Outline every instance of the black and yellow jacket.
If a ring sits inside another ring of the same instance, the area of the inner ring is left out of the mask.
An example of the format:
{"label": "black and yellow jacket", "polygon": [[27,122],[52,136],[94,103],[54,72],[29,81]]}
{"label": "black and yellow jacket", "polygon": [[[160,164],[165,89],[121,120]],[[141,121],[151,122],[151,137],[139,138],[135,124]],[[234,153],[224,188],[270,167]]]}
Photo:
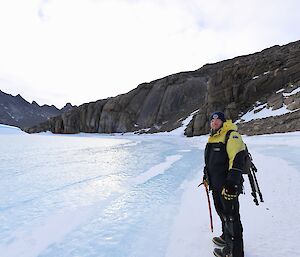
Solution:
{"label": "black and yellow jacket", "polygon": [[[241,186],[243,180],[242,175],[242,171],[244,163],[245,145],[240,135],[237,131],[237,125],[233,124],[231,120],[227,120],[219,130],[208,138],[208,142],[205,149],[205,171],[209,184],[211,190],[221,191],[226,181],[230,182],[229,181]],[[225,142],[226,134],[230,130],[235,130],[229,134],[230,136],[225,146]]]}

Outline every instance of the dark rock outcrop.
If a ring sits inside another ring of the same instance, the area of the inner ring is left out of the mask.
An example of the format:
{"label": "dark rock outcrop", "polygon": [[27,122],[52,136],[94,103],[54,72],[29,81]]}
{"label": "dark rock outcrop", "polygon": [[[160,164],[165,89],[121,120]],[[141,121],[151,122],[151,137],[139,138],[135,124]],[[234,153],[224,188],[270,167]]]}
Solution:
{"label": "dark rock outcrop", "polygon": [[286,114],[278,116],[274,116],[261,119],[254,120],[244,123],[239,124],[239,130],[242,134],[251,135],[258,135],[278,133],[283,133],[288,132],[299,131],[300,129],[300,110]]}
{"label": "dark rock outcrop", "polygon": [[281,109],[283,111],[288,113],[279,115],[256,119],[246,122],[241,121],[238,125],[239,125],[239,131],[244,134],[251,135],[256,135],[278,133],[296,131],[300,131],[300,83],[293,85],[288,85],[287,88],[278,91],[270,95],[265,104],[259,103],[259,106],[252,110],[255,113],[260,113],[260,111],[269,111],[271,115],[277,110]]}
{"label": "dark rock outcrop", "polygon": [[207,100],[193,119],[186,131],[186,135],[190,136],[203,134],[208,132],[209,125],[207,121],[210,113],[215,110],[225,111],[226,116],[234,120],[238,119],[239,115],[246,112],[250,108],[258,101],[265,103],[269,99],[270,105],[274,104],[275,109],[281,107],[280,96],[274,98],[270,98],[277,90],[288,87],[291,84],[297,84],[300,80],[300,40],[281,47],[275,46],[255,54],[239,57],[212,65],[208,65],[211,69],[215,69],[215,75],[210,78],[207,89]]}
{"label": "dark rock outcrop", "polygon": [[13,96],[9,94],[5,93],[0,90],[0,123],[3,124],[19,127],[23,129],[26,127],[32,126],[48,120],[50,117],[54,117],[63,113],[65,111],[70,110],[74,107],[70,104],[68,104],[61,110],[52,105],[51,106],[47,105],[40,106],[34,101],[31,103],[27,102],[21,95]]}
{"label": "dark rock outcrop", "polygon": [[90,132],[106,133],[119,132],[141,131],[150,127],[150,132],[165,131],[169,131],[181,125],[180,119],[187,117],[189,114],[199,108],[199,103],[204,102],[206,89],[207,79],[205,76],[191,76],[190,72],[187,72],[169,76],[149,83],[141,84],[135,89],[125,94],[115,97],[84,104],[60,116],[53,118],[42,124],[24,130],[31,133],[49,130],[55,133],[67,133]]}
{"label": "dark rock outcrop", "polygon": [[300,76],[300,40],[283,46],[275,46],[254,54],[238,57],[213,64],[208,64],[195,71],[178,73],[148,83],[144,83],[126,94],[82,105],[60,116],[51,119],[45,123],[26,129],[30,133],[48,130],[57,133],[97,132],[101,133],[124,132],[136,131],[152,133],[160,131],[169,131],[180,126],[182,120],[196,110],[200,110],[193,117],[185,132],[187,136],[206,134],[209,128],[208,119],[211,112],[217,110],[224,111],[227,117],[236,120],[240,118],[242,114],[257,106],[257,102],[264,103],[275,110],[280,108],[285,104],[295,111],[299,105],[299,96],[289,100],[275,93],[281,89],[286,90],[291,85],[299,86]]}

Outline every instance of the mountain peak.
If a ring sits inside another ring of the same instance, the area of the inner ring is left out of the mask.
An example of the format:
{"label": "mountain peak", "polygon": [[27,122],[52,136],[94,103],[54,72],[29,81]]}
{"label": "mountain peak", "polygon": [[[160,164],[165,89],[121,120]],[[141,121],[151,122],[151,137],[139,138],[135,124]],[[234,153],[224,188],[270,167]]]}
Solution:
{"label": "mountain peak", "polygon": [[36,101],[32,101],[32,105],[35,106],[41,107],[40,106]]}
{"label": "mountain peak", "polygon": [[31,103],[27,101],[19,94],[15,96],[6,93],[2,91],[0,93],[0,101],[1,103],[0,108],[0,112],[3,114],[0,118],[0,123],[15,126],[22,128],[35,125],[45,121],[52,117],[62,114],[62,111],[61,111],[53,105],[49,106],[50,105],[46,105],[40,106],[35,100]]}
{"label": "mountain peak", "polygon": [[69,111],[75,107],[77,106],[74,106],[70,103],[69,102],[67,103],[66,104],[63,108],[59,109],[63,112],[65,112]]}

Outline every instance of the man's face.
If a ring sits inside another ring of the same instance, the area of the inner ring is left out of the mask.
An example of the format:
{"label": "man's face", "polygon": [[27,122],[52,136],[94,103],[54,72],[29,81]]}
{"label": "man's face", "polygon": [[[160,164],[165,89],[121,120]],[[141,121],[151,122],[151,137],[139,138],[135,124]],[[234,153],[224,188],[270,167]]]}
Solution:
{"label": "man's face", "polygon": [[215,118],[211,120],[210,125],[211,129],[215,130],[216,131],[221,128],[221,127],[223,123],[223,121],[217,118]]}

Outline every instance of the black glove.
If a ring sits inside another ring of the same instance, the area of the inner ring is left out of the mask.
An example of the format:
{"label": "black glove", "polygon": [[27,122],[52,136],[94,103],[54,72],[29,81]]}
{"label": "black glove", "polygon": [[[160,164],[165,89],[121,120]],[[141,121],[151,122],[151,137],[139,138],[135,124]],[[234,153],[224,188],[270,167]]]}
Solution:
{"label": "black glove", "polygon": [[238,185],[231,181],[226,181],[221,193],[225,200],[234,200],[238,195]]}

